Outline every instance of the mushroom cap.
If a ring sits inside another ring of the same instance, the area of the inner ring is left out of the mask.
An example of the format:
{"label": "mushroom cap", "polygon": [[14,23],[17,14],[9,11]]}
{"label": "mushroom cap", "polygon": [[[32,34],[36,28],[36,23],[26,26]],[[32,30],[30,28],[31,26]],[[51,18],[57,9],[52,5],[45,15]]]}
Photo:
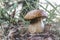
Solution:
{"label": "mushroom cap", "polygon": [[47,13],[42,10],[38,9],[34,9],[36,10],[33,10],[29,12],[25,15],[24,19],[29,20],[34,19],[39,17],[42,18],[46,18],[47,17]]}

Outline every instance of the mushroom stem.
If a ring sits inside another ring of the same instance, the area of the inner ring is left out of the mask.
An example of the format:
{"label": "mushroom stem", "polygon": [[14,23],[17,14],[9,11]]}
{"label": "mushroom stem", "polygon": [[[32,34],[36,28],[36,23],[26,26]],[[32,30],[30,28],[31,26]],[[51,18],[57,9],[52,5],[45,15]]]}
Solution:
{"label": "mushroom stem", "polygon": [[[28,31],[31,33],[39,33],[43,32],[44,28],[45,27],[41,25],[44,25],[42,19],[40,18],[35,19],[31,20],[31,22],[28,28]],[[33,22],[34,20],[34,24]]]}

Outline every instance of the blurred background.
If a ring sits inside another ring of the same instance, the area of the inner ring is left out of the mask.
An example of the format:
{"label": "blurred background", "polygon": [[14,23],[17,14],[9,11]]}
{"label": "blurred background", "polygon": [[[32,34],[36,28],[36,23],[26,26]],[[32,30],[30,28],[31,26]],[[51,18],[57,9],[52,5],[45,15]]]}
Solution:
{"label": "blurred background", "polygon": [[[26,27],[28,27],[29,23],[29,21],[25,21],[24,17],[26,14],[28,12],[34,9],[41,9],[47,12],[45,13],[48,13],[48,17],[46,21],[43,22],[46,23],[52,24],[53,27],[50,29],[52,30],[56,32],[57,32],[56,35],[57,40],[59,40],[60,36],[60,0],[0,0],[0,36],[4,37],[2,38],[6,40],[7,39],[5,39],[8,34],[8,32],[6,32],[10,30],[8,29],[11,25],[15,25],[13,26],[18,27],[19,26],[19,22],[22,21],[22,23],[21,24]],[[7,31],[6,29],[7,28]]]}

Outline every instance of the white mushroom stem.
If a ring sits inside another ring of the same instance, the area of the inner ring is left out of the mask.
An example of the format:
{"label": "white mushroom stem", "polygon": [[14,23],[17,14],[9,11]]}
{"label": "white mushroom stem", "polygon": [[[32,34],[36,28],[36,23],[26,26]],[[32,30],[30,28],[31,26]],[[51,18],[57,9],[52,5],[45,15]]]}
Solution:
{"label": "white mushroom stem", "polygon": [[39,18],[38,18],[37,22],[29,25],[28,30],[30,33],[39,33],[43,32],[44,28],[44,25],[42,20],[44,20]]}

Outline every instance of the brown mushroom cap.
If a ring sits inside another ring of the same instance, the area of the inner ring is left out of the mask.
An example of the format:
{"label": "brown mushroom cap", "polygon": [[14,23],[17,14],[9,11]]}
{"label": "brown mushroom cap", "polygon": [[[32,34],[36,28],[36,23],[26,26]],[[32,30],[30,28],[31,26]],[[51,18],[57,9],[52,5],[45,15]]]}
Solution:
{"label": "brown mushroom cap", "polygon": [[24,19],[29,20],[40,17],[42,18],[46,18],[47,17],[47,13],[42,10],[36,9],[34,10],[33,10],[29,12],[25,15]]}

